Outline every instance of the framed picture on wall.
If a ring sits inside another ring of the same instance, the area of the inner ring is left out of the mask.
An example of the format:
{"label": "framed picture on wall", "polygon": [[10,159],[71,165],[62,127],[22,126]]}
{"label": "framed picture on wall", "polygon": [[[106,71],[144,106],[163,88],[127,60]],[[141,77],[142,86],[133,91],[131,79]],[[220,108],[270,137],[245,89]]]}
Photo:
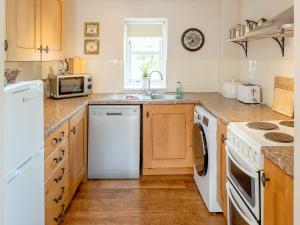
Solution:
{"label": "framed picture on wall", "polygon": [[96,22],[86,22],[84,26],[84,36],[87,37],[99,37],[100,23]]}
{"label": "framed picture on wall", "polygon": [[100,44],[99,40],[95,39],[91,39],[89,40],[85,40],[84,45],[84,53],[87,55],[98,55],[100,51]]}

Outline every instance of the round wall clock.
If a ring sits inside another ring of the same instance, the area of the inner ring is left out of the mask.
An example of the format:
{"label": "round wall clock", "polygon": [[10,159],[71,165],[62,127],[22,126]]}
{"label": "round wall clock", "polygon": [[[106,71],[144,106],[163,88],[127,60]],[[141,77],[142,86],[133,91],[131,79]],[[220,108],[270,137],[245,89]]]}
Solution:
{"label": "round wall clock", "polygon": [[205,38],[203,33],[198,29],[194,28],[193,28],[187,30],[183,33],[181,41],[184,48],[189,51],[196,51],[200,50],[203,46],[205,42]]}

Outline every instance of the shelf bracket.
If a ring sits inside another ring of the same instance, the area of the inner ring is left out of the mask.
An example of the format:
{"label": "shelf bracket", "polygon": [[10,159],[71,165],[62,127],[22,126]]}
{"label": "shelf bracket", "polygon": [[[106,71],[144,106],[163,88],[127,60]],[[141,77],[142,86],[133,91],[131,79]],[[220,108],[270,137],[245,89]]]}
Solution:
{"label": "shelf bracket", "polygon": [[283,58],[285,55],[285,37],[273,37],[273,39],[277,42],[280,47],[282,55]]}
{"label": "shelf bracket", "polygon": [[246,57],[248,56],[248,41],[235,41],[232,43],[235,43],[241,46],[244,50]]}

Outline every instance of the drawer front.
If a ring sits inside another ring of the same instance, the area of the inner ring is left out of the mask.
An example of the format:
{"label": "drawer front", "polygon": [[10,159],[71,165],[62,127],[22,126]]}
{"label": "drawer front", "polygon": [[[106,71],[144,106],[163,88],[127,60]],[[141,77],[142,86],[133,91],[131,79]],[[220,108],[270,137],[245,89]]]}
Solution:
{"label": "drawer front", "polygon": [[62,162],[61,164],[48,179],[45,183],[45,199],[46,199],[50,198],[52,191],[56,190],[63,184],[69,180],[69,164],[68,157],[66,157]]}
{"label": "drawer front", "polygon": [[68,173],[64,174],[66,175],[65,179],[62,180],[61,183],[60,183],[53,188],[55,189],[50,189],[48,193],[46,194],[45,199],[47,203],[54,203],[58,204],[62,203],[63,199],[67,196],[69,195],[69,175]]}
{"label": "drawer front", "polygon": [[45,143],[45,159],[60,145],[67,139],[69,133],[68,132],[68,123],[65,123],[64,125],[59,128],[59,129],[54,132],[48,137],[46,138]]}
{"label": "drawer front", "polygon": [[63,217],[67,207],[67,203],[68,199],[66,194],[62,199],[60,203],[53,202],[53,201],[46,202],[45,219],[46,225],[55,225],[59,224]]}
{"label": "drawer front", "polygon": [[63,143],[50,154],[45,161],[45,179],[46,181],[62,163],[66,157],[68,157],[69,150],[68,147],[68,140],[65,140]]}

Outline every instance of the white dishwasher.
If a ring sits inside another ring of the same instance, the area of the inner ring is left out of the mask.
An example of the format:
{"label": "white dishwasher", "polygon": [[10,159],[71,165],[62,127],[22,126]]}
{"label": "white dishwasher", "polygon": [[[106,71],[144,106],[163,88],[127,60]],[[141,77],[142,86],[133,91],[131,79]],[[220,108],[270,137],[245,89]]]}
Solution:
{"label": "white dishwasher", "polygon": [[88,151],[88,179],[134,179],[139,178],[140,172],[140,106],[132,105],[89,105],[89,128]]}

